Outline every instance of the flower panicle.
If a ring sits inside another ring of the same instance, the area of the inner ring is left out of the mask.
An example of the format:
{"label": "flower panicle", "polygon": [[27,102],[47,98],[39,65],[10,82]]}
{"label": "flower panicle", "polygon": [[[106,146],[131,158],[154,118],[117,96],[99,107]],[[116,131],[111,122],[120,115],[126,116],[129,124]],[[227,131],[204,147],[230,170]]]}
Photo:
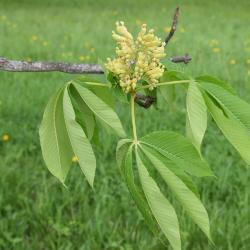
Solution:
{"label": "flower panicle", "polygon": [[108,58],[105,65],[108,70],[113,73],[119,77],[119,83],[123,90],[127,93],[134,91],[139,80],[144,80],[150,85],[149,88],[151,90],[155,87],[158,82],[164,71],[164,66],[160,63],[160,59],[164,58],[166,55],[164,51],[165,43],[161,41],[161,39],[154,35],[154,29],[147,30],[147,25],[145,24],[142,25],[136,39],[129,33],[123,22],[116,22],[116,32],[113,30],[112,35],[113,39],[117,42],[116,53],[117,57],[113,59]]}

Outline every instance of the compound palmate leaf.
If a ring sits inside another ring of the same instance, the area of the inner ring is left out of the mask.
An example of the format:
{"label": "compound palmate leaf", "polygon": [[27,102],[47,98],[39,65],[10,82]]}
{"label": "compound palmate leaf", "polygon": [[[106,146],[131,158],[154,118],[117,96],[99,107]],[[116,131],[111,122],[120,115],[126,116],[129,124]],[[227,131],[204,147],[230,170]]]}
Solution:
{"label": "compound palmate leaf", "polygon": [[80,166],[90,185],[93,187],[96,165],[96,161],[94,153],[91,145],[87,137],[79,123],[76,120],[75,112],[74,111],[69,94],[69,87],[67,87],[64,92],[63,103],[64,116],[66,124],[67,131],[73,150],[78,159],[79,163]]}
{"label": "compound palmate leaf", "polygon": [[173,249],[177,250],[181,250],[181,243],[179,227],[178,219],[175,210],[166,197],[162,193],[154,180],[150,175],[142,160],[138,150],[136,150],[136,160],[138,168],[139,175],[142,186],[144,192],[150,208],[161,229],[173,248]]}
{"label": "compound palmate leaf", "polygon": [[186,104],[187,109],[186,124],[186,133],[188,137],[192,142],[199,152],[200,152],[200,148],[207,126],[207,108],[201,92],[200,91],[195,82],[193,82],[189,84],[187,93]]}
{"label": "compound palmate leaf", "polygon": [[63,114],[63,98],[64,88],[61,88],[52,96],[47,105],[44,113],[42,122],[39,131],[40,141],[43,157],[48,168],[51,173],[56,177],[63,183],[64,183],[66,177],[71,165],[71,159],[73,154],[69,139],[67,133],[67,131]]}
{"label": "compound palmate leaf", "polygon": [[91,109],[97,119],[98,119],[106,125],[108,126],[121,137],[125,137],[126,134],[118,117],[114,110],[109,106],[102,100],[99,98],[92,92],[88,89],[76,83],[71,84],[74,86],[87,106]]}
{"label": "compound palmate leaf", "polygon": [[222,87],[211,83],[202,82],[198,86],[205,91],[204,98],[205,98],[208,109],[218,126],[226,137],[238,151],[249,166],[250,162],[250,156],[249,152],[250,148],[250,105]]}

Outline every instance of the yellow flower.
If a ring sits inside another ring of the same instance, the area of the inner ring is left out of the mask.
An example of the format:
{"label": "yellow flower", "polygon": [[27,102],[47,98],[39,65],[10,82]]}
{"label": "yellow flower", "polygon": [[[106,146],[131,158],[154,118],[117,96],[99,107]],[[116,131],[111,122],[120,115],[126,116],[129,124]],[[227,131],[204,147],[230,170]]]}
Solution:
{"label": "yellow flower", "polygon": [[250,59],[247,59],[246,63],[249,64],[250,64]]}
{"label": "yellow flower", "polygon": [[181,33],[185,33],[185,28],[181,27],[180,30]]}
{"label": "yellow flower", "polygon": [[212,49],[213,53],[220,53],[220,48],[217,47]]}
{"label": "yellow flower", "polygon": [[233,65],[236,64],[236,60],[232,59],[229,61],[229,64]]}
{"label": "yellow flower", "polygon": [[165,27],[164,30],[164,32],[169,33],[171,31],[171,27]]}
{"label": "yellow flower", "polygon": [[117,43],[116,52],[117,56],[118,57],[112,60],[109,57],[105,65],[108,70],[118,76],[119,80],[119,84],[126,93],[134,91],[139,80],[145,80],[149,85],[149,89],[151,90],[155,87],[158,82],[164,71],[164,66],[160,62],[161,58],[165,57],[164,47],[165,43],[161,41],[161,39],[154,35],[154,30],[152,29],[148,31],[146,24],[143,24],[139,33],[135,41],[133,37],[128,31],[123,22],[117,22],[116,27],[117,33],[113,31],[112,36]]}
{"label": "yellow flower", "polygon": [[219,45],[219,41],[215,39],[212,39],[209,43],[211,47],[214,46],[218,45],[217,46]]}
{"label": "yellow flower", "polygon": [[44,41],[43,44],[43,46],[48,46],[48,42],[46,41]]}
{"label": "yellow flower", "polygon": [[80,56],[79,59],[80,61],[84,61],[85,59],[85,57],[84,56]]}
{"label": "yellow flower", "polygon": [[248,76],[250,76],[250,70],[248,70]]}
{"label": "yellow flower", "polygon": [[1,17],[1,21],[2,19],[3,21],[7,19],[8,18],[4,15],[2,15]]}
{"label": "yellow flower", "polygon": [[78,162],[78,159],[76,155],[73,155],[72,158],[72,162]]}
{"label": "yellow flower", "polygon": [[37,41],[38,40],[38,36],[34,35],[32,35],[31,38],[32,41]]}
{"label": "yellow flower", "polygon": [[2,141],[4,142],[8,142],[10,139],[10,135],[6,134],[5,133],[2,137]]}

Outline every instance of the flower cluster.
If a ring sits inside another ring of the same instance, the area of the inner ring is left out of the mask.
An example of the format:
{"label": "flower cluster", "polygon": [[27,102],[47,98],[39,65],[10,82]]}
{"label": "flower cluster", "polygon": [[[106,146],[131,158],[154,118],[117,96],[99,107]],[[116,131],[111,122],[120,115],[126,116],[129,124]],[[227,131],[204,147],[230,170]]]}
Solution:
{"label": "flower cluster", "polygon": [[113,31],[112,36],[116,41],[118,45],[116,49],[117,58],[111,60],[109,57],[105,65],[108,70],[113,73],[119,77],[119,83],[123,90],[127,93],[135,90],[137,82],[140,80],[145,80],[149,85],[149,89],[151,90],[155,87],[158,82],[164,71],[164,66],[160,62],[161,58],[165,57],[164,48],[164,42],[159,38],[154,35],[154,31],[155,30],[151,29],[147,32],[146,24],[143,24],[139,33],[135,41],[133,36],[129,33],[123,22],[117,22],[116,27],[117,33]]}

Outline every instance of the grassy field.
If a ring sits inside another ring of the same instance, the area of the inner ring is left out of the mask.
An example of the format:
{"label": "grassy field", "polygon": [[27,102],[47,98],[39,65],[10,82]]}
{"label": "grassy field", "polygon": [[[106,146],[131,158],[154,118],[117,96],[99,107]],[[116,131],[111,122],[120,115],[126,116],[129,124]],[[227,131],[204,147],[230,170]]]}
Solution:
{"label": "grassy field", "polygon": [[[39,144],[38,130],[44,109],[50,95],[61,85],[71,78],[71,75],[56,73],[12,73],[0,72],[0,249],[79,249],[88,250],[111,249],[156,249],[164,249],[149,232],[129,195],[117,168],[114,156],[117,138],[104,134],[105,146],[97,151],[98,164],[94,190],[90,188],[76,163],[74,163],[67,182],[67,190],[49,173],[44,164]],[[243,99],[250,102],[250,1],[214,1],[178,1],[168,0],[162,1],[140,0],[94,1],[86,0],[62,1],[0,0],[0,55],[14,59],[67,61],[72,62],[96,62],[98,57],[104,59],[114,52],[114,43],[110,35],[116,20],[124,20],[132,32],[136,32],[143,21],[154,28],[159,36],[163,37],[169,28],[175,7],[178,3],[181,8],[178,31],[168,47],[168,56],[181,55],[188,52],[194,60],[187,66],[194,75],[208,73],[229,81]],[[210,215],[212,234],[217,249],[234,250],[250,250],[250,170],[240,158],[238,154],[229,144],[210,119],[203,147],[203,154],[217,175],[217,179],[206,178],[197,181],[203,201]],[[138,109],[138,120],[139,134],[142,135],[153,130],[167,129],[185,133],[185,99],[181,89],[178,95],[178,105],[158,111]],[[201,250],[214,249],[199,229],[186,218],[180,209],[183,249]],[[128,130],[128,107],[122,107],[120,111],[122,121]]]}

